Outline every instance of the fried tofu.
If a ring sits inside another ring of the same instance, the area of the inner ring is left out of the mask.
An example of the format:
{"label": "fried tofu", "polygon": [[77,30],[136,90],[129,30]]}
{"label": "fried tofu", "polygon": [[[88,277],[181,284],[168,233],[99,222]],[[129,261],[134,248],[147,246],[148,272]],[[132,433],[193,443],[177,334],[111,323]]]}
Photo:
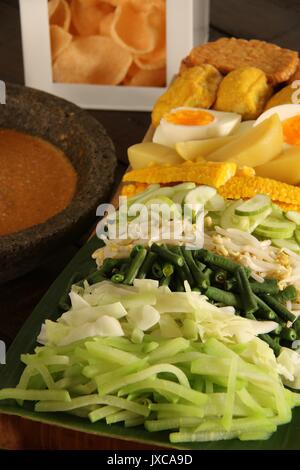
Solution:
{"label": "fried tofu", "polygon": [[267,82],[267,78],[264,72],[257,68],[253,67],[244,67],[235,70],[227,75],[223,80],[219,88],[215,105],[215,109],[219,111],[238,113],[242,115],[243,120],[250,120],[255,119],[261,114],[268,99],[271,96],[272,90],[271,86]]}
{"label": "fried tofu", "polygon": [[167,90],[157,101],[153,109],[152,116],[152,123],[154,127],[158,126],[163,116],[174,108],[182,106],[199,107],[209,109],[215,103],[218,88],[223,78],[219,71],[214,66],[207,64],[190,68],[182,72],[182,74],[177,77]]}
{"label": "fried tofu", "polygon": [[298,52],[287,49],[281,48],[277,45],[258,40],[250,40],[231,38],[221,38],[219,40],[195,47],[187,58],[182,61],[181,70],[198,65],[205,64],[213,64],[221,73],[226,74],[238,68],[247,66],[256,67],[264,71],[270,84],[275,85],[289,80],[295,72],[298,66],[299,60]]}

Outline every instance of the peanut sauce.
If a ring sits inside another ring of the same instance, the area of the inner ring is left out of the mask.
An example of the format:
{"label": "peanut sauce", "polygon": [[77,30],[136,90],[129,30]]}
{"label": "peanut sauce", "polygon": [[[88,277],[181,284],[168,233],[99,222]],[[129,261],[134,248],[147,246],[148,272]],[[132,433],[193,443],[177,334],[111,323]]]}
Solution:
{"label": "peanut sauce", "polygon": [[44,222],[67,207],[75,194],[77,179],[77,174],[71,163],[62,151],[43,139],[13,130],[0,129],[0,236],[17,232]]}

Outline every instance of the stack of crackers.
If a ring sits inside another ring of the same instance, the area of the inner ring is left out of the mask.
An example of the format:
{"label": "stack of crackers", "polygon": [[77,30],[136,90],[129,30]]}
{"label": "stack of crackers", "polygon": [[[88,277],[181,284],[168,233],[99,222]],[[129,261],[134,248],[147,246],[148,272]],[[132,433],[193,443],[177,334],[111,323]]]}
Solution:
{"label": "stack of crackers", "polygon": [[232,38],[222,38],[216,41],[208,43],[194,48],[189,55],[182,62],[181,67],[181,71],[191,67],[198,66],[204,64],[210,64],[216,67],[221,73],[225,75],[238,68],[245,67],[255,67],[263,71],[266,75],[270,84],[274,86],[284,82],[291,82],[300,77],[300,65],[298,53],[289,49],[285,49],[273,44],[258,40],[248,40]]}
{"label": "stack of crackers", "polygon": [[53,76],[54,82],[108,85],[144,86],[152,86],[163,87],[166,82],[166,0],[49,0],[48,5],[52,56]]}

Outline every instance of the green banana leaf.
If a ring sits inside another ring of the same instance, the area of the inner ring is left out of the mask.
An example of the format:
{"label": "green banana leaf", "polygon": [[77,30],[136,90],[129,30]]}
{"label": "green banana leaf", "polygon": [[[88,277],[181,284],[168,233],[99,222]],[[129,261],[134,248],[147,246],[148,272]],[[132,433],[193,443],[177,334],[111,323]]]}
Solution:
{"label": "green banana leaf", "polygon": [[[169,447],[181,449],[222,450],[300,450],[300,409],[294,410],[292,423],[282,426],[268,441],[241,442],[237,440],[208,443],[202,444],[196,443],[184,444],[175,446],[170,444],[168,438],[168,433],[164,432],[156,433],[149,433],[141,427],[129,429],[120,424],[108,425],[102,422],[92,424],[88,420],[62,413],[35,413],[32,407],[21,408],[17,405],[13,406],[0,402],[0,412],[19,416],[43,423],[51,424],[82,432],[156,446]],[[20,354],[33,352],[36,345],[36,338],[45,319],[49,318],[55,320],[60,314],[58,303],[60,298],[67,288],[70,279],[75,272],[81,273],[83,277],[95,266],[94,262],[91,258],[91,254],[102,244],[95,236],[81,249],[56,280],[35,309],[20,331],[8,352],[6,365],[0,365],[0,388],[17,386],[23,367],[20,358]]]}

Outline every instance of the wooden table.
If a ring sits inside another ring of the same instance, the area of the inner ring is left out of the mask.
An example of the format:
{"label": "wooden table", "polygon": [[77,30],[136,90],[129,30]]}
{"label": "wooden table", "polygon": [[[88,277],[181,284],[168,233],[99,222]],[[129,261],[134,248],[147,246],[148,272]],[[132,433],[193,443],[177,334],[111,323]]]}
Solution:
{"label": "wooden table", "polygon": [[[280,45],[300,50],[300,5],[298,0],[211,0],[211,40],[223,36],[232,36],[270,40]],[[9,346],[27,317],[62,269],[86,240],[86,236],[81,240],[73,240],[43,266],[28,275],[0,287],[0,338]],[[139,449],[147,447],[109,439],[105,439],[34,423],[18,418],[8,419],[2,416],[0,420],[0,448],[21,449],[61,449],[65,448],[80,449]],[[0,0],[0,80],[24,84],[20,28],[19,24],[18,0]],[[118,160],[114,190],[118,185],[127,165],[126,149],[132,144],[141,141],[150,121],[149,113],[104,111],[91,111],[92,115],[104,125],[115,144]],[[92,228],[87,226],[87,233]]]}

